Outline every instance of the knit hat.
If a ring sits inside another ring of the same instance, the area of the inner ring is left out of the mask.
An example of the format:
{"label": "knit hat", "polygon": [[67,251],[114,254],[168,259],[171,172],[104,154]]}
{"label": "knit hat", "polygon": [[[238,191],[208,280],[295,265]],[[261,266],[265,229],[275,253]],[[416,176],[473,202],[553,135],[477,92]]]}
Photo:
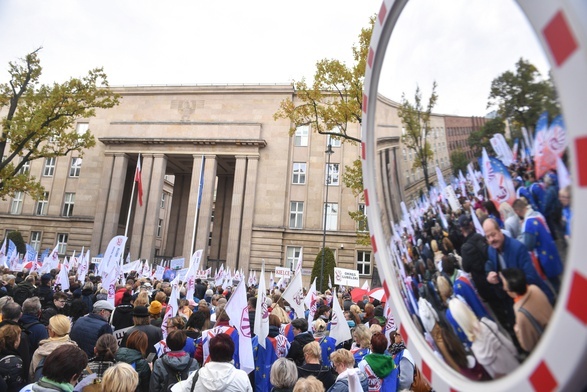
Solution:
{"label": "knit hat", "polygon": [[43,283],[47,283],[51,281],[53,277],[51,274],[48,273],[41,276],[41,282]]}
{"label": "knit hat", "polygon": [[159,301],[153,300],[155,301],[152,301],[148,308],[148,313],[149,313],[153,315],[161,315],[162,305]]}

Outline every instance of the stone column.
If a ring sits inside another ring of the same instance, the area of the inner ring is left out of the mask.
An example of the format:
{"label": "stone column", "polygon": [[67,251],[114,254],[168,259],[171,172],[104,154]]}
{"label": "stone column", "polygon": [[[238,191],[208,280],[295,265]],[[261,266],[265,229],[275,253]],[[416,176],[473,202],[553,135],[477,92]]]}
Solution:
{"label": "stone column", "polygon": [[246,176],[246,170],[247,160],[245,156],[237,156],[236,159],[233,190],[230,219],[230,224],[227,248],[227,266],[233,268],[240,268],[239,264],[241,233],[241,228],[243,213],[243,204]]}
{"label": "stone column", "polygon": [[144,191],[143,196],[146,209],[142,238],[139,257],[148,259],[152,262],[155,254],[156,234],[158,223],[160,216],[160,201],[163,190],[164,178],[166,170],[167,158],[164,154],[153,154],[153,159],[149,189]]}
{"label": "stone column", "polygon": [[239,263],[239,267],[246,271],[250,270],[250,259],[252,232],[253,223],[257,175],[258,162],[259,156],[249,156],[247,159],[246,181],[244,193],[243,214],[241,224],[241,237]]}
{"label": "stone column", "polygon": [[182,251],[182,255],[186,260],[186,266],[194,251],[192,248],[192,244],[195,224],[195,218],[197,207],[198,192],[201,168],[204,157],[203,155],[197,155],[193,154],[193,164],[191,180],[189,190],[188,204],[187,206],[184,237]]}
{"label": "stone column", "polygon": [[95,255],[104,252],[110,240],[117,235],[123,195],[128,164],[128,156],[123,153],[114,154],[106,153],[102,170],[102,184],[99,193],[93,230],[92,240],[91,253]]}
{"label": "stone column", "polygon": [[190,177],[184,174],[178,175],[176,173],[173,188],[173,196],[171,201],[169,217],[169,223],[167,233],[165,251],[166,254],[174,257],[181,257],[183,250],[183,244],[185,233],[186,218],[190,188]]}
{"label": "stone column", "polygon": [[[203,188],[197,224],[195,247],[194,251],[198,249],[203,249],[201,264],[202,267],[206,266],[208,251],[208,242],[211,226],[212,211],[214,206],[214,196],[216,180],[217,163],[217,159],[215,155],[206,155],[205,158],[204,171]],[[191,256],[191,254],[185,258],[191,257]]]}

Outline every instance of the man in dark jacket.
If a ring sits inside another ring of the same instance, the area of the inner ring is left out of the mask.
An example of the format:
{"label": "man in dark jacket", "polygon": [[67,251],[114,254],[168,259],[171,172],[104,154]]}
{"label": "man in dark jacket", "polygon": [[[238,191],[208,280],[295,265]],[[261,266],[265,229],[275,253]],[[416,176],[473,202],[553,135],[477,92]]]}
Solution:
{"label": "man in dark jacket", "polygon": [[[20,343],[17,349],[18,354],[22,360],[22,374],[23,380],[28,381],[28,370],[31,360],[31,356],[29,348],[29,343],[27,331],[22,330],[21,332]],[[11,301],[5,304],[1,311],[2,317],[2,322],[0,322],[0,328],[5,325],[19,325],[18,322],[22,314],[21,307],[18,303]]]}
{"label": "man in dark jacket", "polygon": [[160,342],[163,338],[161,328],[150,325],[148,308],[145,306],[135,306],[133,310],[133,319],[134,327],[126,331],[120,346],[122,347],[126,347],[126,341],[132,332],[139,330],[145,332],[148,338],[148,353],[157,353],[154,345]]}
{"label": "man in dark jacket", "polygon": [[117,330],[133,326],[133,318],[132,314],[133,310],[132,297],[131,293],[127,291],[123,293],[121,304],[116,307],[112,315],[111,323],[114,330]]}
{"label": "man in dark jacket", "polygon": [[308,330],[308,323],[306,319],[302,318],[297,318],[291,322],[291,324],[293,329],[294,339],[291,343],[290,349],[286,357],[291,359],[295,362],[297,366],[302,366],[304,362],[304,356],[303,349],[305,345],[311,342],[315,341],[313,335]]}
{"label": "man in dark jacket", "polygon": [[67,304],[68,296],[63,292],[58,292],[53,295],[51,303],[42,309],[41,321],[45,326],[49,326],[49,319],[54,316],[58,314],[62,314],[66,316],[69,316],[68,308]]}
{"label": "man in dark jacket", "polygon": [[114,310],[114,306],[107,301],[103,300],[100,300],[94,303],[92,313],[78,319],[71,330],[70,338],[77,343],[80,348],[85,351],[88,356],[94,356],[94,348],[98,338],[104,334],[112,334],[112,329],[108,321],[113,310]]}
{"label": "man in dark jacket", "polygon": [[41,304],[38,297],[33,297],[24,301],[22,308],[22,314],[20,321],[21,328],[28,333],[29,346],[29,350],[31,358],[35,350],[39,347],[39,343],[41,340],[48,339],[48,332],[46,327],[39,320],[41,313]]}
{"label": "man in dark jacket", "polygon": [[37,289],[35,295],[40,298],[42,309],[52,303],[54,291],[51,286],[51,282],[54,277],[48,273],[41,276],[41,285]]}
{"label": "man in dark jacket", "polygon": [[[205,294],[207,289],[206,285],[202,283],[201,279],[196,279],[195,291],[194,296],[199,300],[201,300],[205,298]],[[194,299],[192,298],[187,298],[190,299]]]}

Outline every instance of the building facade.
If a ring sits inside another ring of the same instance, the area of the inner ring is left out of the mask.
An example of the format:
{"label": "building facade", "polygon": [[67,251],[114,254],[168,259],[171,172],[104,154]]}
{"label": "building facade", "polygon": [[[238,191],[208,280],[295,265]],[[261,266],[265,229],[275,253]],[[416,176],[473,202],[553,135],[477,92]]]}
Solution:
{"label": "building facade", "polygon": [[469,144],[469,137],[471,133],[481,130],[486,121],[486,118],[473,116],[469,117],[459,116],[452,116],[446,115],[444,118],[446,129],[446,135],[448,146],[448,154],[459,150],[465,153],[467,159],[471,160],[475,157],[474,152]]}

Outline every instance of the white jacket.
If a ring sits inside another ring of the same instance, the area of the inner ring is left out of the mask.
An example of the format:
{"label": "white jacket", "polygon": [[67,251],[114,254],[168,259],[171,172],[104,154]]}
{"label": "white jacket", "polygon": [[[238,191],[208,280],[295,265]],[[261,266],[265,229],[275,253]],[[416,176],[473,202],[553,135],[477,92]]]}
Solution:
{"label": "white jacket", "polygon": [[[253,392],[247,373],[245,371],[235,368],[231,362],[209,362],[198,371],[198,379],[194,391],[213,392]],[[189,392],[196,372],[193,372],[186,380],[175,384],[172,388],[172,392]]]}

